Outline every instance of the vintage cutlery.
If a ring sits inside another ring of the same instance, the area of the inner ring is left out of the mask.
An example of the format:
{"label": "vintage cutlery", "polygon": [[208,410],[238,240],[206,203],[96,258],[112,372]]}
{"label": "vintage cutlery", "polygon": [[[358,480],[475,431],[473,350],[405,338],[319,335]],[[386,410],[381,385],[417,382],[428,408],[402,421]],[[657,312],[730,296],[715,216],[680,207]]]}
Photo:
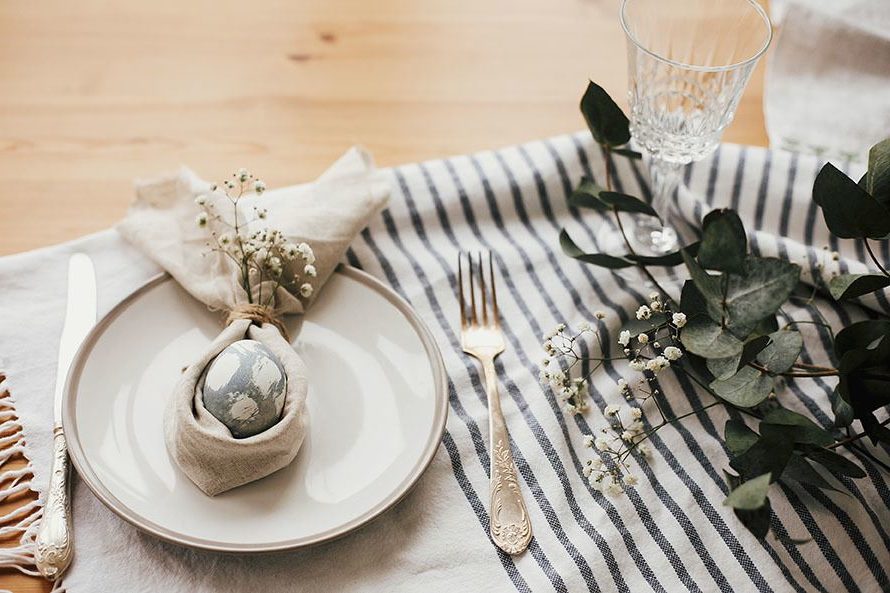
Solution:
{"label": "vintage cutlery", "polygon": [[35,559],[38,570],[47,579],[57,579],[69,565],[73,554],[73,538],[70,499],[69,466],[67,445],[62,424],[62,403],[64,388],[70,365],[80,345],[96,321],[97,311],[96,280],[92,260],[84,253],[74,253],[69,260],[67,306],[65,319],[60,341],[55,391],[53,457],[49,488],[46,493],[43,515],[36,539]]}
{"label": "vintage cutlery", "polygon": [[[479,360],[483,368],[489,413],[490,448],[491,454],[490,481],[490,534],[497,547],[510,554],[520,554],[527,548],[532,536],[531,525],[519,483],[511,449],[507,427],[501,410],[494,359],[505,349],[504,337],[500,325],[492,257],[489,251],[485,267],[481,253],[476,254],[476,266],[472,254],[459,254],[458,277],[458,286],[461,320],[461,343],[463,351]],[[466,258],[468,269],[468,301],[464,293],[464,262]],[[488,270],[488,282],[486,283],[486,266]]]}

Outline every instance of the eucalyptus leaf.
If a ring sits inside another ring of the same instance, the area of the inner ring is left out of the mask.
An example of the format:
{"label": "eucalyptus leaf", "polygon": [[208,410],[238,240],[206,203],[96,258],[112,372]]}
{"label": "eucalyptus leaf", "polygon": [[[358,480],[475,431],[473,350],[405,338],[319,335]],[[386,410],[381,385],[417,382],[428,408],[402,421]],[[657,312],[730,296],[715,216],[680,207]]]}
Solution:
{"label": "eucalyptus leaf", "polygon": [[629,121],[621,109],[602,87],[590,81],[580,103],[580,108],[589,129],[594,138],[599,144],[612,147],[622,146],[630,141]]}
{"label": "eucalyptus leaf", "polygon": [[599,200],[609,207],[622,212],[638,213],[658,217],[657,212],[647,203],[634,196],[618,192],[604,190],[599,192]]}
{"label": "eucalyptus leaf", "polygon": [[734,509],[735,515],[746,528],[756,537],[764,540],[769,530],[771,519],[771,507],[769,499],[765,499],[764,506],[756,510],[751,511],[738,509]]}
{"label": "eucalyptus leaf", "polygon": [[805,416],[785,408],[777,408],[769,411],[764,417],[761,423],[785,427],[785,432],[788,438],[792,438],[795,443],[823,447],[833,444],[835,440],[832,434],[816,424]]}
{"label": "eucalyptus leaf", "polygon": [[844,274],[832,278],[829,283],[829,289],[830,293],[835,300],[842,300],[854,298],[882,289],[890,285],[890,277],[879,274]]}
{"label": "eucalyptus leaf", "polygon": [[866,191],[874,198],[885,206],[890,205],[890,138],[887,138],[872,147],[869,152],[868,167],[868,171],[866,181]]}
{"label": "eucalyptus leaf", "polygon": [[801,484],[813,486],[820,489],[841,492],[825,479],[808,461],[796,453],[790,457],[781,477],[781,481],[792,480]]}
{"label": "eucalyptus leaf", "polygon": [[706,312],[713,321],[722,322],[724,316],[723,305],[723,295],[721,287],[722,281],[722,275],[711,275],[702,268],[692,253],[681,249],[681,254],[696,290],[695,294],[690,292],[690,297],[698,301],[694,305],[701,305],[692,310],[682,309],[689,316]]}
{"label": "eucalyptus leaf", "polygon": [[684,263],[682,254],[684,251],[693,255],[698,252],[699,243],[697,242],[689,245],[680,250],[657,256],[646,256],[634,254],[628,254],[623,257],[638,264],[649,266],[676,266]]}
{"label": "eucalyptus leaf", "polygon": [[782,329],[769,334],[769,342],[756,357],[759,364],[772,373],[779,374],[787,372],[797,360],[802,350],[803,344],[803,339],[800,333],[793,329]]}
{"label": "eucalyptus leaf", "polygon": [[663,313],[653,312],[649,319],[642,319],[630,318],[620,329],[621,331],[625,330],[629,331],[631,335],[636,336],[641,333],[648,332],[664,326],[668,321],[667,315]]}
{"label": "eucalyptus leaf", "polygon": [[766,473],[752,479],[745,481],[731,491],[725,500],[724,505],[737,509],[752,511],[763,507],[766,500],[770,484],[770,474]]}
{"label": "eucalyptus leaf", "polygon": [[861,238],[884,239],[890,232],[890,211],[856,183],[830,163],[826,163],[820,171],[815,180],[813,190],[813,199],[822,209],[825,221],[833,235],[842,238]]}
{"label": "eucalyptus leaf", "polygon": [[759,437],[757,433],[750,428],[740,420],[730,419],[725,423],[724,435],[725,443],[733,456],[737,456],[743,453],[756,443]]}
{"label": "eucalyptus leaf", "polygon": [[742,355],[742,351],[729,357],[719,358],[707,358],[707,368],[714,378],[722,380],[730,378],[738,372]]}
{"label": "eucalyptus leaf", "polygon": [[865,471],[859,466],[845,457],[831,450],[820,448],[806,452],[806,457],[820,464],[837,477],[844,477],[861,478],[866,476]]}
{"label": "eucalyptus leaf", "polygon": [[850,403],[845,400],[837,387],[832,392],[829,397],[835,418],[834,423],[836,427],[842,428],[850,425],[854,418],[854,411]]}
{"label": "eucalyptus leaf", "polygon": [[743,224],[737,213],[729,208],[711,211],[703,220],[703,225],[701,245],[698,255],[699,263],[707,269],[743,274],[745,270],[744,265],[747,252],[747,238]]}
{"label": "eucalyptus leaf", "polygon": [[722,399],[735,406],[743,408],[749,408],[757,405],[766,399],[774,386],[773,379],[758,370],[751,367],[744,367],[727,379],[717,379],[710,384],[710,388]]}
{"label": "eucalyptus leaf", "polygon": [[794,450],[792,441],[788,439],[780,427],[761,424],[760,429],[760,435],[757,441],[743,453],[734,457],[730,462],[730,466],[738,472],[743,478],[760,475],[769,472],[773,482],[780,477]]}
{"label": "eucalyptus leaf", "polygon": [[578,208],[587,208],[602,211],[607,211],[608,207],[599,199],[599,193],[605,189],[589,179],[584,178],[570,195],[567,201],[570,206]]}
{"label": "eucalyptus leaf", "polygon": [[584,253],[571,238],[564,228],[560,234],[559,239],[561,248],[566,255],[580,261],[601,267],[612,269],[617,269],[630,267],[636,264],[622,257],[598,253]]}
{"label": "eucalyptus leaf", "polygon": [[800,271],[799,266],[777,258],[764,258],[749,256],[745,261],[745,275],[730,274],[724,301],[730,327],[751,325],[775,313],[786,301],[799,281]]}
{"label": "eucalyptus leaf", "polygon": [[728,331],[712,320],[702,316],[698,316],[688,321],[681,331],[680,336],[681,341],[686,348],[695,354],[708,358],[722,358],[736,355],[742,351],[743,344]]}
{"label": "eucalyptus leaf", "polygon": [[868,348],[880,339],[890,336],[890,320],[884,319],[868,320],[857,322],[847,326],[837,333],[834,344],[835,354],[839,360],[845,353],[851,350]]}

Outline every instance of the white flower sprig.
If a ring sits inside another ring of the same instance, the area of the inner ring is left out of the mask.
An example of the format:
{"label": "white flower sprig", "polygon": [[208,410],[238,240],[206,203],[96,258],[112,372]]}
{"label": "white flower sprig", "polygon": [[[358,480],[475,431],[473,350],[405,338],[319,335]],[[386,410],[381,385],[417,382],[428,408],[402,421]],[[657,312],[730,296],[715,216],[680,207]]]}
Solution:
{"label": "white flower sprig", "polygon": [[[679,339],[679,331],[687,322],[685,314],[672,311],[669,303],[664,302],[657,293],[652,293],[647,302],[636,309],[635,318],[644,322],[642,331],[621,330],[617,339],[622,355],[611,357],[601,339],[599,329],[584,323],[575,334],[568,333],[565,325],[561,324],[544,336],[543,346],[548,357],[542,362],[541,381],[548,383],[562,401],[566,413],[579,414],[587,409],[586,396],[591,375],[607,360],[626,359],[631,370],[642,374],[636,379],[619,378],[617,385],[619,395],[628,403],[621,405],[607,404],[601,412],[607,424],[583,437],[584,445],[593,451],[593,456],[586,461],[583,472],[592,488],[611,495],[617,495],[638,484],[638,478],[631,471],[630,462],[633,457],[641,464],[651,457],[651,448],[646,441],[662,427],[712,406],[715,402],[679,416],[666,416],[659,401],[661,395],[656,376],[685,355]],[[587,348],[596,346],[597,356],[585,356],[581,354],[585,340],[592,336],[595,340]],[[645,407],[652,407],[660,416],[660,421],[653,424],[646,421]],[[590,363],[590,369],[582,377],[572,378],[572,370],[583,363]],[[606,315],[597,313],[598,322]]]}
{"label": "white flower sprig", "polygon": [[[315,254],[307,243],[292,243],[280,230],[265,228],[256,229],[256,222],[267,218],[268,210],[254,205],[252,218],[245,217],[239,204],[246,198],[253,195],[261,196],[266,189],[266,184],[243,167],[233,174],[231,179],[210,186],[209,192],[198,196],[194,202],[201,210],[194,220],[199,227],[210,229],[209,251],[220,253],[231,259],[238,268],[241,284],[247,294],[248,302],[274,308],[276,295],[279,287],[283,287],[299,298],[309,299],[314,291],[313,279],[318,275],[315,266]],[[232,208],[233,216],[228,220],[218,210],[219,203]],[[264,283],[271,283],[271,289],[265,299],[263,293]]]}

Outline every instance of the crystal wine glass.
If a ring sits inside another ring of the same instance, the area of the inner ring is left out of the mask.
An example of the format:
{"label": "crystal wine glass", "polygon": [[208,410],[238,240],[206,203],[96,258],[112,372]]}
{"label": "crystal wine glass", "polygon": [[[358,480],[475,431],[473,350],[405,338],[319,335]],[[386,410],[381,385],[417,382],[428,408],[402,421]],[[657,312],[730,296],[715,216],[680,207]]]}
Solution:
{"label": "crystal wine glass", "polygon": [[642,255],[659,255],[675,250],[678,245],[677,233],[671,225],[677,189],[683,166],[703,158],[716,148],[724,130],[732,120],[742,93],[758,60],[768,47],[772,36],[771,24],[763,8],[754,0],[622,0],[620,19],[627,38],[629,78],[630,128],[634,142],[649,154],[653,207],[661,218],[661,224],[655,217],[636,217],[631,238],[635,250]]}

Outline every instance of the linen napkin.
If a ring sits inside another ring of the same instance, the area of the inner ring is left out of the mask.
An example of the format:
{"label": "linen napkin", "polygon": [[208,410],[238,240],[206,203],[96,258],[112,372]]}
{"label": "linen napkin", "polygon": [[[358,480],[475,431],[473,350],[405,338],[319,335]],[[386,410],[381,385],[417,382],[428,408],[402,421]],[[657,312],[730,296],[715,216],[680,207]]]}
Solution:
{"label": "linen napkin", "polygon": [[[68,593],[239,592],[450,593],[457,591],[609,592],[886,591],[890,572],[886,511],[890,498],[886,473],[867,460],[855,458],[869,476],[847,482],[849,494],[783,486],[770,494],[777,537],[756,541],[724,504],[726,456],[722,434],[728,413],[721,405],[656,432],[649,461],[636,470],[641,485],[614,499],[590,488],[582,471],[591,454],[583,438],[607,423],[602,406],[622,402],[615,381],[627,373],[625,363],[609,361],[592,377],[591,408],[581,417],[565,417],[554,395],[538,384],[541,334],[563,321],[575,326],[603,311],[606,342],[614,343],[625,313],[638,307],[648,290],[607,270],[584,265],[562,254],[556,237],[564,226],[576,240],[593,239],[609,219],[567,207],[566,198],[583,175],[602,181],[606,168],[602,153],[585,132],[477,154],[406,165],[380,172],[393,189],[390,203],[353,242],[343,261],[362,268],[405,298],[430,329],[441,350],[449,379],[449,414],[443,443],[425,474],[405,500],[365,527],[328,544],[288,553],[238,556],[181,548],[142,533],[113,514],[75,477],[74,484],[75,559],[63,581]],[[112,230],[72,243],[0,259],[0,357],[27,441],[25,450],[33,466],[32,488],[44,493],[49,476],[55,348],[64,317],[66,255],[84,250],[96,261],[100,313],[106,312],[158,272],[158,268]],[[751,247],[760,248],[771,234],[810,255],[812,266],[826,255],[823,244],[841,252],[840,261],[868,261],[849,240],[832,245],[810,197],[819,159],[777,150],[722,145],[716,154],[690,166],[683,185],[706,213],[710,207],[737,207],[748,228],[759,230]],[[499,309],[508,347],[498,360],[502,402],[535,535],[529,552],[516,558],[500,554],[488,538],[488,414],[484,382],[459,347],[456,252],[490,247],[497,256]],[[792,381],[781,403],[830,428],[832,419],[828,381]],[[785,313],[803,321],[822,315],[835,327],[864,317],[858,307],[817,299],[789,304]],[[666,373],[661,383],[671,415],[703,403],[693,386]],[[641,196],[648,191],[645,172],[637,164],[616,158],[612,176],[618,190]],[[807,336],[809,362],[820,363],[828,354],[817,336]],[[21,319],[29,319],[28,332],[21,331]]]}
{"label": "linen napkin", "polygon": [[833,159],[865,161],[868,148],[890,134],[890,10],[885,0],[789,0],[781,5],[782,24],[774,50],[768,64],[764,102],[766,125],[771,145],[788,150],[810,153]]}
{"label": "linen napkin", "polygon": [[[319,289],[335,269],[353,238],[388,201],[388,186],[375,181],[375,171],[368,154],[353,148],[337,161],[315,182],[246,198],[238,201],[238,221],[252,221],[246,214],[262,206],[267,218],[254,220],[260,227],[278,230],[293,244],[307,243],[313,250],[316,274],[311,295],[297,295],[272,280],[254,283],[251,300],[242,285],[240,267],[221,251],[208,251],[209,231],[196,225],[196,198],[205,194],[211,187],[186,168],[174,175],[137,183],[137,199],[118,227],[119,232],[176,279],[188,292],[211,308],[231,311],[228,325],[197,361],[183,361],[188,365],[167,404],[164,425],[166,446],[179,467],[205,493],[212,496],[266,476],[288,465],[297,454],[306,432],[305,402],[308,385],[305,365],[283,335],[278,315],[302,313],[318,297]],[[230,344],[246,338],[263,343],[281,362],[286,374],[285,401],[280,420],[270,428],[247,438],[236,438],[228,428],[205,408],[202,395],[205,375],[210,363]],[[273,312],[244,305],[261,302],[261,295],[274,293]],[[232,205],[225,198],[217,200],[216,214],[224,218]],[[226,223],[233,226],[236,214],[232,213]]]}

